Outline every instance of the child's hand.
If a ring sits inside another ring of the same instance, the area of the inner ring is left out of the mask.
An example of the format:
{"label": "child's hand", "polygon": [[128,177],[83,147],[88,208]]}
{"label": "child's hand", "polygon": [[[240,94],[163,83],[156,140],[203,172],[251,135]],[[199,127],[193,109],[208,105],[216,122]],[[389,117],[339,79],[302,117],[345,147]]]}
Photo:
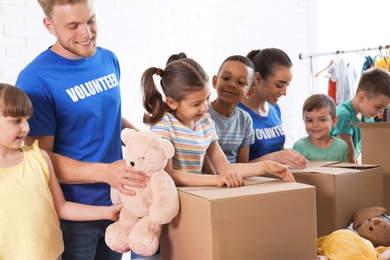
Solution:
{"label": "child's hand", "polygon": [[114,221],[118,221],[119,219],[119,214],[121,209],[123,208],[123,204],[114,204],[116,205],[108,206],[107,207],[107,215],[106,219]]}
{"label": "child's hand", "polygon": [[220,187],[225,186],[225,185],[229,188],[235,187],[239,187],[245,185],[245,184],[242,178],[238,173],[234,172],[229,172],[231,173],[217,175],[217,186]]}
{"label": "child's hand", "polygon": [[294,177],[290,171],[285,165],[272,161],[267,161],[267,165],[269,173],[273,174],[277,176],[283,180],[288,181],[295,182],[295,178]]}

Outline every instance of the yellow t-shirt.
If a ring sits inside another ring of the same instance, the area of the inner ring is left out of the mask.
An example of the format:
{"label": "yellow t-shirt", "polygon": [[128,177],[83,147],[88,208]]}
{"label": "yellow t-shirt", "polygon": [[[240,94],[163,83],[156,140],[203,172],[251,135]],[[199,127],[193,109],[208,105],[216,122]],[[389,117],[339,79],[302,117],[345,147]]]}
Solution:
{"label": "yellow t-shirt", "polygon": [[60,226],[58,217],[55,210],[52,195],[48,186],[49,174],[48,167],[45,159],[38,146],[37,140],[32,146],[25,146],[21,148],[24,153],[24,161],[18,165],[8,168],[0,168],[0,203],[1,207],[0,214],[0,260],[6,260],[10,259],[17,260],[48,260],[57,259],[62,253],[64,248]]}

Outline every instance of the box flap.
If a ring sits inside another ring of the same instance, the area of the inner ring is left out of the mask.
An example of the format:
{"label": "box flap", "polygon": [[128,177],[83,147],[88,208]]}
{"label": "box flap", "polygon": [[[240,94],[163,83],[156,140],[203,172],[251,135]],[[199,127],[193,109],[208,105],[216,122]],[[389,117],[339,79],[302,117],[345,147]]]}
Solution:
{"label": "box flap", "polygon": [[302,168],[292,168],[290,169],[292,173],[319,173],[336,174],[340,174],[348,172],[357,172],[361,170],[369,169],[379,167],[378,165],[370,164],[361,164],[347,163],[343,163],[336,161],[310,161],[305,168],[301,169]]}
{"label": "box flap", "polygon": [[297,168],[289,166],[287,167],[289,168],[291,172],[301,172],[299,171],[304,170],[310,168],[316,168],[331,165],[337,163],[339,163],[339,161],[309,161],[305,168]]}
{"label": "box flap", "polygon": [[332,167],[343,168],[354,169],[363,170],[368,169],[375,168],[379,167],[379,165],[371,164],[363,164],[345,163],[339,163],[329,166]]}
{"label": "box flap", "polygon": [[[287,182],[282,180],[276,179],[271,179],[270,181],[262,182],[261,181],[256,183],[254,182],[251,184],[240,187],[235,188],[219,187],[207,187],[207,190],[205,187],[198,189],[178,189],[182,192],[203,198],[210,201],[214,200],[223,199],[234,198],[246,196],[250,196],[262,194],[268,194],[276,192],[289,191],[300,189],[311,188],[315,188],[310,185],[293,182]],[[269,177],[264,179],[270,179]],[[251,181],[253,181],[251,177]]]}
{"label": "box flap", "polygon": [[368,128],[374,129],[372,128],[381,129],[390,128],[390,122],[369,122],[355,123],[351,122],[348,124],[354,125],[360,128],[365,129],[370,129]]}
{"label": "box flap", "polygon": [[314,173],[329,174],[338,175],[336,174],[341,174],[349,172],[358,172],[361,170],[346,168],[328,167],[312,167],[310,168],[306,168],[293,171],[291,172],[294,173]]}

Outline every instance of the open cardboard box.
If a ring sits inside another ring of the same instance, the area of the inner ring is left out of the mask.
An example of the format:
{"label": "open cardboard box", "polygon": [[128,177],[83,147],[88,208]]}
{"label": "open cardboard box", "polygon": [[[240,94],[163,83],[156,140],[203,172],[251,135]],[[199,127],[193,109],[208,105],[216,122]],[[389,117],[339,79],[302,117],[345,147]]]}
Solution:
{"label": "open cardboard box", "polygon": [[377,206],[383,206],[383,177],[382,168],[376,165],[330,162],[328,161],[312,161],[303,169],[291,169],[297,182],[308,184],[316,187],[317,226],[317,231],[318,237],[328,235],[334,231],[340,229],[347,228],[351,223],[355,212],[366,207]]}
{"label": "open cardboard box", "polygon": [[361,130],[361,140],[362,152],[361,156],[363,164],[375,164],[380,165],[383,169],[383,177],[384,207],[390,212],[390,122],[373,122],[371,123],[355,123],[354,125],[358,126]]}
{"label": "open cardboard box", "polygon": [[262,177],[245,179],[246,186],[235,188],[201,187],[178,187],[181,207],[178,214],[171,223],[164,225],[160,240],[160,251],[161,259],[199,260],[218,259],[261,259],[274,260],[285,259],[287,255],[289,259],[316,259],[316,223],[315,190],[313,186],[292,182],[287,182],[275,179]]}

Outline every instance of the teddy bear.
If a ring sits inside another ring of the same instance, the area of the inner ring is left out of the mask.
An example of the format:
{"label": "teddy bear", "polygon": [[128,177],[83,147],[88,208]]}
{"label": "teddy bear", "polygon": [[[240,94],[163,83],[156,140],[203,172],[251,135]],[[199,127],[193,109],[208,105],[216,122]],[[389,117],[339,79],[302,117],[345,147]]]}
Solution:
{"label": "teddy bear", "polygon": [[390,220],[385,213],[386,209],[379,207],[369,207],[358,211],[354,214],[353,221],[353,228],[358,234],[360,236],[372,242],[375,247],[383,246],[390,247]]}
{"label": "teddy bear", "polygon": [[122,203],[123,207],[119,215],[119,220],[108,226],[105,238],[106,244],[113,250],[117,252],[124,253],[131,250],[140,255],[145,256],[149,256],[155,254],[159,246],[159,238],[161,233],[162,225],[170,222],[177,214],[179,210],[179,198],[177,189],[172,179],[164,169],[168,160],[174,156],[174,148],[169,140],[164,139],[157,134],[151,131],[136,131],[132,129],[126,128],[121,133],[121,140],[125,144],[124,153],[125,160],[128,165],[150,177],[150,179],[145,188],[141,188],[127,187],[136,191],[136,196],[130,196],[120,193],[116,188],[111,188],[111,199],[114,204],[118,203]]}

